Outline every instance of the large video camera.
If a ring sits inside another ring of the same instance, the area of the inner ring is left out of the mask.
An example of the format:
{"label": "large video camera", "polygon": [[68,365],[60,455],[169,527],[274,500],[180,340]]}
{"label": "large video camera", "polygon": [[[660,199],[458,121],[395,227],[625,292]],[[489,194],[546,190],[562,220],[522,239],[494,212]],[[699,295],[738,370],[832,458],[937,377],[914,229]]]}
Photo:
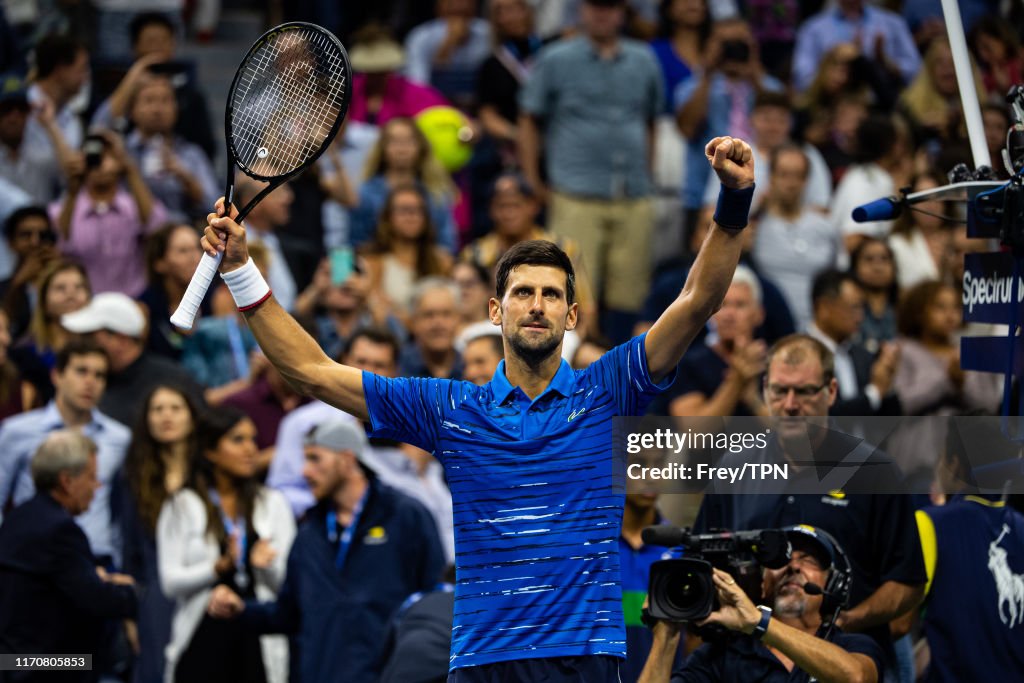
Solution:
{"label": "large video camera", "polygon": [[790,545],[786,533],[780,529],[769,529],[739,532],[719,530],[704,534],[692,534],[690,530],[664,525],[646,527],[641,535],[645,544],[669,547],[685,546],[688,558],[663,560],[652,564],[649,582],[649,612],[653,618],[677,622],[692,622],[704,619],[717,607],[717,593],[712,580],[712,567],[728,572],[755,603],[762,601],[762,568],[773,569],[783,568],[790,560]]}

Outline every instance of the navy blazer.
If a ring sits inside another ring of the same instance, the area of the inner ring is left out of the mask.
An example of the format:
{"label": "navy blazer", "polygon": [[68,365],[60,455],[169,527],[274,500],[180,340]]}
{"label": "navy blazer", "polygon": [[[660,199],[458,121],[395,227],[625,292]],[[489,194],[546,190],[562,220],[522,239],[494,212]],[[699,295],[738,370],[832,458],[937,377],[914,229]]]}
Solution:
{"label": "navy blazer", "polygon": [[[97,654],[98,636],[102,633],[101,621],[106,618],[134,618],[137,607],[135,588],[105,582],[99,578],[87,538],[68,511],[47,493],[37,493],[33,498],[11,511],[0,528],[0,654]],[[78,675],[61,676],[60,680],[93,681],[97,672],[83,672]],[[0,681],[30,680],[10,672],[0,675]]]}

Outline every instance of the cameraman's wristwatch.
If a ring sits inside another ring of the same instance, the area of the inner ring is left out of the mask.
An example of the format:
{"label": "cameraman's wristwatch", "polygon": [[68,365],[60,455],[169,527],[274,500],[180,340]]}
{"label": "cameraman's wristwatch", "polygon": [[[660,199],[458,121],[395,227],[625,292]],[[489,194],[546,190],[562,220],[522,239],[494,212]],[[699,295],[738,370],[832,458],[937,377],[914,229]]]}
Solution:
{"label": "cameraman's wristwatch", "polygon": [[757,608],[761,613],[761,618],[757,625],[754,628],[751,635],[756,638],[759,639],[763,638],[767,630],[772,614],[772,608],[762,605],[758,605]]}

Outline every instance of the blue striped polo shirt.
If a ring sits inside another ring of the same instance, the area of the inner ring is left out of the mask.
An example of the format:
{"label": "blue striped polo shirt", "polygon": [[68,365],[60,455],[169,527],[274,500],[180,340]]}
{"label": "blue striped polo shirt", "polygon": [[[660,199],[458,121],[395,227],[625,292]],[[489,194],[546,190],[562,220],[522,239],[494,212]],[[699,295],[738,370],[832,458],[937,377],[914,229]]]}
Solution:
{"label": "blue striped polo shirt", "polygon": [[648,374],[643,335],[609,351],[587,369],[575,372],[564,360],[546,390],[533,401],[506,380],[503,361],[490,382],[480,388],[466,381],[414,378],[389,379],[369,373],[363,375],[364,390],[374,436],[402,440],[432,452],[445,467],[453,498],[457,579],[450,665],[452,669],[519,659],[592,655],[626,656],[618,545],[624,495],[622,486],[613,486],[612,416],[640,415],[656,394],[672,383],[671,377],[656,385]]}

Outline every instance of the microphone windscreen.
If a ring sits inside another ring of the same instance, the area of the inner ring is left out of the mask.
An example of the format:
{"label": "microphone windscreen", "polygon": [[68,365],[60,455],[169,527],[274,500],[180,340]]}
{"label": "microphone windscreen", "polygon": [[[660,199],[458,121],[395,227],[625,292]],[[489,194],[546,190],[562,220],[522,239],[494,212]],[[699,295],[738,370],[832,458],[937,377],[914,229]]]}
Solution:
{"label": "microphone windscreen", "polygon": [[823,595],[824,591],[822,587],[816,584],[811,582],[806,582],[802,587],[805,593],[809,595]]}
{"label": "microphone windscreen", "polygon": [[901,213],[902,205],[896,201],[891,197],[886,197],[855,208],[852,213],[853,220],[858,223],[888,220],[896,218]]}
{"label": "microphone windscreen", "polygon": [[684,531],[677,527],[665,524],[647,527],[642,530],[642,539],[645,544],[667,547],[675,547],[683,544],[685,536]]}

